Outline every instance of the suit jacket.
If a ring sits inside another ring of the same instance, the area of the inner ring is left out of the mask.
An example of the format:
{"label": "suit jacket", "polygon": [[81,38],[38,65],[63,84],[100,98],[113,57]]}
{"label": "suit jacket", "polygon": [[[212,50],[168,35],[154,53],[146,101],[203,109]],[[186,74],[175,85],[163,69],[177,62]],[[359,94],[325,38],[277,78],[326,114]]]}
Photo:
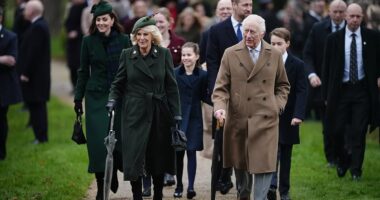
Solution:
{"label": "suit jacket", "polygon": [[307,94],[308,83],[305,75],[304,62],[289,53],[287,59],[285,63],[285,67],[289,83],[291,87],[287,102],[284,111],[280,116],[279,129],[279,144],[300,144],[299,133],[299,126],[291,126],[291,119],[296,118],[303,120],[305,116],[305,110],[306,106]]}
{"label": "suit jacket", "polygon": [[225,49],[234,45],[238,43],[238,40],[232,25],[231,17],[217,24],[210,27],[207,46],[206,55],[206,59],[208,74],[208,89],[210,94],[212,93],[221,62],[221,59],[224,53]]}
{"label": "suit jacket", "polygon": [[21,70],[21,73],[29,78],[29,82],[23,82],[22,85],[23,93],[24,97],[24,101],[29,102],[44,102],[49,100],[50,96],[50,86],[51,82],[50,71],[51,54],[50,45],[50,35],[47,23],[42,17],[30,25],[30,26],[24,35],[23,42],[21,45],[20,53],[19,66]]}
{"label": "suit jacket", "polygon": [[[19,76],[14,65],[10,67],[2,64],[0,64],[0,107],[8,106],[8,105],[20,102],[22,99],[21,90],[19,82]],[[17,60],[18,47],[17,42],[17,35],[14,33],[8,30],[3,27],[0,32],[0,56],[8,55],[13,57]]]}
{"label": "suit jacket", "polygon": [[[345,48],[345,28],[328,36],[325,49],[323,68],[323,80],[322,89],[323,99],[327,101],[326,120],[327,128],[331,130],[336,118],[335,115],[338,101],[341,95],[345,56],[344,50]],[[363,63],[365,77],[368,87],[368,92],[370,99],[370,120],[369,124],[373,127],[378,123],[379,118],[378,95],[377,78],[380,77],[380,48],[379,50],[380,42],[380,38],[379,33],[362,27],[361,27]]]}
{"label": "suit jacket", "polygon": [[185,69],[183,65],[179,66],[181,67],[176,68],[174,72],[178,86],[179,93],[180,97],[180,102],[182,114],[182,119],[180,127],[186,134],[187,138],[187,150],[203,150],[203,131],[202,108],[202,101],[207,103],[207,72],[202,70],[200,66],[196,66],[193,72],[193,77],[189,79],[188,75],[186,75]]}
{"label": "suit jacket", "polygon": [[222,109],[227,112],[223,136],[224,141],[223,148],[224,167],[234,167],[238,169],[246,170],[252,173],[266,173],[276,171],[276,166],[279,129],[278,124],[280,111],[285,107],[290,87],[280,52],[262,40],[262,45],[260,54],[256,64],[254,65],[250,56],[248,49],[243,41],[227,49],[222,59],[220,70],[217,77],[214,91],[212,97],[215,111]]}

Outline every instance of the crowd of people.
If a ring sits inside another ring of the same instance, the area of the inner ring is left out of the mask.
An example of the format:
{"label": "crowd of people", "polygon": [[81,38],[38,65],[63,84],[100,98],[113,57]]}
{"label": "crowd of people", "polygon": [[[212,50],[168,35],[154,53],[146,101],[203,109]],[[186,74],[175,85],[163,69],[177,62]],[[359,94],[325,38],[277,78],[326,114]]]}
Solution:
{"label": "crowd of people", "polygon": [[[219,164],[216,187],[221,194],[227,194],[234,186],[231,178],[234,173],[238,199],[273,200],[280,194],[281,200],[291,199],[290,190],[291,161],[293,145],[300,143],[299,126],[307,119],[321,119],[324,151],[328,167],[336,167],[337,177],[344,177],[349,169],[353,181],[359,181],[362,176],[366,133],[380,126],[380,49],[380,6],[376,1],[310,0],[289,0],[281,10],[270,0],[257,0],[255,9],[252,0],[220,0],[216,3],[214,17],[209,2],[196,0],[182,1],[116,0],[71,0],[68,5],[64,24],[66,35],[66,58],[73,88],[74,108],[77,115],[85,115],[87,146],[89,160],[88,172],[95,174],[97,185],[97,199],[103,199],[106,150],[104,139],[108,132],[108,113],[115,111],[116,148],[113,153],[115,160],[111,190],[116,193],[118,189],[117,171],[123,172],[123,178],[131,183],[134,200],[153,195],[154,200],[163,199],[163,187],[174,185],[173,197],[182,198],[185,188],[182,180],[185,154],[187,158],[188,183],[186,193],[187,199],[192,199],[197,195],[195,190],[197,165],[197,151],[205,150],[205,154],[209,159],[213,148],[212,139],[217,137],[216,125],[222,125],[221,147]],[[47,23],[43,18],[44,6],[40,0],[19,0],[12,32],[0,25],[0,160],[5,160],[8,129],[7,116],[9,105],[22,102],[30,114],[30,124],[35,135],[34,145],[48,142],[48,130],[47,105],[50,95],[50,35]],[[187,149],[182,151],[176,151],[171,147],[172,131],[175,127],[181,129],[187,136]],[[3,9],[0,7],[0,22],[3,22]]]}

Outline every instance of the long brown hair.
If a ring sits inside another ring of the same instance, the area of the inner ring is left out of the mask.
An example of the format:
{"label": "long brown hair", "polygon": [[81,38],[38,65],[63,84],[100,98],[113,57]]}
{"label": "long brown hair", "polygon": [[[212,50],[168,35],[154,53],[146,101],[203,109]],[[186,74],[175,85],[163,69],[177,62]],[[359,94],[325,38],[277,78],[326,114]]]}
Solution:
{"label": "long brown hair", "polygon": [[[124,33],[124,29],[122,25],[121,25],[117,16],[114,12],[110,12],[112,13],[107,13],[110,15],[111,19],[114,19],[114,23],[112,27],[110,28],[120,33]],[[90,25],[89,32],[91,36],[93,34],[96,33],[97,29],[96,24],[96,20],[95,16],[92,20],[91,27]]]}

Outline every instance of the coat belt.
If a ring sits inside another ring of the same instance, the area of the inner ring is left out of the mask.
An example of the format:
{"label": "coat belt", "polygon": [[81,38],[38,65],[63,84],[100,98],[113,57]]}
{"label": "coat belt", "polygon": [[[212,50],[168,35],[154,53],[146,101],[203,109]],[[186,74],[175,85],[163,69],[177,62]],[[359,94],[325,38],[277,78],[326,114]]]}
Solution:
{"label": "coat belt", "polygon": [[148,92],[144,93],[144,92],[133,91],[131,92],[127,91],[127,97],[130,96],[130,97],[139,98],[144,98],[147,106],[146,113],[147,116],[149,116],[148,121],[150,123],[151,123],[153,112],[153,99],[157,100],[161,103],[164,103],[164,98],[165,100],[166,94],[164,93],[158,93]]}

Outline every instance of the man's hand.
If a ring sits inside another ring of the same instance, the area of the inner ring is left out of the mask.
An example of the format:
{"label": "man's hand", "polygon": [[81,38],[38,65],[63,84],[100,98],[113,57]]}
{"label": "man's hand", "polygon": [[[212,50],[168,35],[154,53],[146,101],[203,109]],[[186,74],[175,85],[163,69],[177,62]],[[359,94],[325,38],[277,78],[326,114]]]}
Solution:
{"label": "man's hand", "polygon": [[226,113],[225,110],[221,109],[220,109],[216,111],[215,111],[214,116],[222,125],[226,117]]}
{"label": "man's hand", "polygon": [[16,61],[14,57],[12,56],[6,55],[2,55],[4,56],[0,56],[0,63],[5,65],[9,67],[13,67],[16,63]]}
{"label": "man's hand", "polygon": [[309,81],[311,86],[314,88],[318,87],[322,84],[320,78],[316,75],[312,75],[314,76],[309,77]]}
{"label": "man's hand", "polygon": [[294,126],[300,125],[302,122],[302,120],[297,118],[293,118],[291,122],[291,125]]}
{"label": "man's hand", "polygon": [[22,74],[20,77],[20,80],[23,82],[29,82],[29,78],[26,76]]}

